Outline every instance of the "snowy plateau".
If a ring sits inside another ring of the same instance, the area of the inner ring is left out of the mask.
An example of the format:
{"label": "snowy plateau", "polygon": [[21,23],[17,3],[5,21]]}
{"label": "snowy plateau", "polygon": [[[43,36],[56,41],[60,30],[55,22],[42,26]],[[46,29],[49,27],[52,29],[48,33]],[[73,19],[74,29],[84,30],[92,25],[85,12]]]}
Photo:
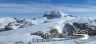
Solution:
{"label": "snowy plateau", "polygon": [[10,17],[1,17],[0,20],[0,44],[96,44],[96,35],[95,37],[96,33],[96,16],[75,16],[69,15],[63,11],[59,10],[55,10],[57,9],[53,10],[46,11],[42,17],[29,19],[21,19]]}

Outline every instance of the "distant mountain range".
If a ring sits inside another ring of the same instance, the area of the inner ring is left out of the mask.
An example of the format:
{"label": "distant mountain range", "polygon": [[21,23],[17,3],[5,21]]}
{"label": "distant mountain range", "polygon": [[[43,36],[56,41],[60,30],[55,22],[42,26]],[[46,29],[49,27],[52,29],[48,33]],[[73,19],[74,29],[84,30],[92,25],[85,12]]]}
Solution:
{"label": "distant mountain range", "polygon": [[[92,35],[96,35],[96,31],[95,33],[96,29],[96,17],[95,16],[93,17],[88,16],[90,17],[86,16],[88,17],[83,17],[68,15],[68,14],[63,12],[63,11],[55,9],[55,10],[46,11],[43,16],[39,18],[27,19],[19,19],[10,17],[6,17],[0,18],[0,36],[4,36],[8,37],[6,36],[10,37],[15,36],[16,37],[17,35],[17,39],[16,40],[20,39],[18,37],[18,36],[22,37],[27,35],[30,39],[30,35],[32,38],[31,34],[32,36],[34,32],[36,34],[34,35],[38,35],[42,37],[44,37],[42,35],[46,36],[44,35],[46,35],[47,38],[51,38],[49,37],[53,38],[64,37],[73,36],[73,33],[80,33]],[[47,32],[47,36],[46,34]],[[21,36],[22,35],[24,36]]]}

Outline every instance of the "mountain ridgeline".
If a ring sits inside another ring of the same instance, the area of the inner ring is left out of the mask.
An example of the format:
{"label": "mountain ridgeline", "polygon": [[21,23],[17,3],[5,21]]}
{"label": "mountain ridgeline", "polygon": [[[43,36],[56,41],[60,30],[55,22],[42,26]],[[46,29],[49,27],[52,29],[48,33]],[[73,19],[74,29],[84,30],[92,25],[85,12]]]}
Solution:
{"label": "mountain ridgeline", "polygon": [[[95,16],[93,17],[90,16],[89,18],[89,16],[83,17],[69,15],[66,13],[60,10],[55,10],[57,9],[54,10],[46,11],[42,17],[33,19],[20,19],[8,17],[2,18],[0,18],[1,22],[0,20],[0,24],[3,24],[1,25],[0,26],[0,33],[4,33],[4,35],[6,30],[7,33],[5,34],[11,34],[7,32],[13,32],[16,34],[23,33],[26,34],[30,33],[30,35],[36,35],[41,36],[41,37],[46,39],[47,38],[59,38],[71,36],[75,36],[72,34],[75,33],[87,34],[91,36],[94,35],[96,35],[96,17]],[[16,33],[14,32],[17,31],[18,30],[18,33],[16,32]],[[23,30],[22,32],[20,31]]]}

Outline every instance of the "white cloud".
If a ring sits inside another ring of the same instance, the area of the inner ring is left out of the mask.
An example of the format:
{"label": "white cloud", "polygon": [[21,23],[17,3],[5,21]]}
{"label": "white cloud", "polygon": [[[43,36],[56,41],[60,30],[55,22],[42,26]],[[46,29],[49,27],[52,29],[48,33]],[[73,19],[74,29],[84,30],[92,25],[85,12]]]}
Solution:
{"label": "white cloud", "polygon": [[54,7],[58,8],[62,10],[65,10],[67,12],[73,12],[86,13],[96,13],[96,6],[88,5],[78,5],[70,6],[66,6],[62,5],[64,6],[60,5],[58,5]]}
{"label": "white cloud", "polygon": [[77,12],[82,13],[89,13],[90,11],[90,13],[94,12],[95,14],[96,10],[96,6],[84,5],[83,5],[70,6],[69,4],[69,6],[57,5],[56,6],[49,4],[0,4],[0,12],[13,13],[43,13],[47,10],[52,9],[50,8],[55,8],[63,10],[66,12],[75,12],[79,13]]}
{"label": "white cloud", "polygon": [[47,4],[34,4],[32,5],[28,4],[30,5],[24,4],[0,4],[0,12],[13,13],[11,12],[16,13],[41,13],[45,11],[49,8],[51,7],[49,7],[50,5],[49,4],[45,5]]}

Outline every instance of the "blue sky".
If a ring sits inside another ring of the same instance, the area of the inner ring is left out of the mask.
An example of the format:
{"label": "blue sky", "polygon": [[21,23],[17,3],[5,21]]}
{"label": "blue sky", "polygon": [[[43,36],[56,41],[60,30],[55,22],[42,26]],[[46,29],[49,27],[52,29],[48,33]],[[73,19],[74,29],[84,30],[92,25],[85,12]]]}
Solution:
{"label": "blue sky", "polygon": [[34,17],[38,16],[38,17],[43,15],[44,12],[51,9],[59,9],[63,10],[70,15],[79,16],[96,16],[95,13],[96,15],[96,0],[0,0],[0,17],[5,17],[5,16],[9,17],[7,16],[11,17],[9,16],[16,17]]}

